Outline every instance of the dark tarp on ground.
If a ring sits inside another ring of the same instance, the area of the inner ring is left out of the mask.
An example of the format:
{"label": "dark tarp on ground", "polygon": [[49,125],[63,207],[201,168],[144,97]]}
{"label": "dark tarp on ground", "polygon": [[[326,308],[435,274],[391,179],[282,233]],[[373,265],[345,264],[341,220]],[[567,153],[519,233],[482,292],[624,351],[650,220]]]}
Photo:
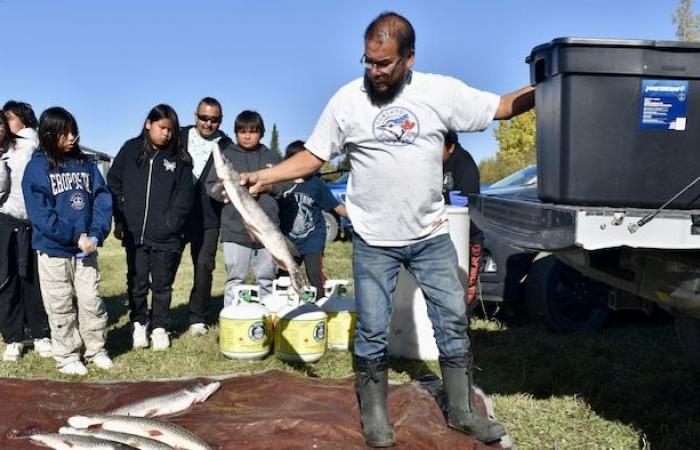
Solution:
{"label": "dark tarp on ground", "polygon": [[[336,449],[364,448],[357,404],[352,379],[332,380],[307,378],[270,370],[260,375],[236,377],[224,380],[220,389],[208,400],[178,415],[166,419],[194,432],[219,449],[294,449],[303,448]],[[56,432],[71,415],[103,412],[134,401],[175,390],[192,384],[193,380],[179,381],[99,383],[73,383],[35,380],[0,379],[0,448],[37,449],[26,440],[9,438],[11,431],[36,426],[45,432]],[[489,449],[502,447],[485,445],[446,427],[444,417],[434,397],[418,383],[390,387],[389,401],[390,417],[395,427],[398,448],[423,449]]]}

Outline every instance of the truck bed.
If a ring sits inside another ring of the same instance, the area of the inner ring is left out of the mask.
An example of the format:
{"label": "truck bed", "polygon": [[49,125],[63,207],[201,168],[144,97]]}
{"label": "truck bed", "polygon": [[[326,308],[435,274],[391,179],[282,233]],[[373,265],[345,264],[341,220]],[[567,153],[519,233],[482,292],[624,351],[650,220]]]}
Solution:
{"label": "truck bed", "polygon": [[640,227],[636,227],[638,220],[655,211],[646,209],[579,206],[544,203],[534,199],[479,194],[469,195],[469,216],[480,228],[497,234],[519,248],[546,251],[563,251],[577,249],[594,250],[621,247],[674,250],[685,250],[700,249],[700,210],[662,210],[654,219]]}

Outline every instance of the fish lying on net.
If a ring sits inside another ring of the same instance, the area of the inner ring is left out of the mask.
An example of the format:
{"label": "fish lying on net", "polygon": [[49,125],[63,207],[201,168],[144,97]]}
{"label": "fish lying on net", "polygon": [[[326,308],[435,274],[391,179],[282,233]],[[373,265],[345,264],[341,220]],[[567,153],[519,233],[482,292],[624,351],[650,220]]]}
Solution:
{"label": "fish lying on net", "polygon": [[215,449],[195,434],[184,428],[166,421],[152,418],[125,416],[93,415],[89,416],[74,416],[68,419],[68,424],[75,428],[83,428],[100,429],[131,434],[145,437],[165,443],[175,448],[185,450],[211,450]]}
{"label": "fish lying on net", "polygon": [[104,413],[106,415],[114,415],[144,417],[156,417],[175,414],[185,410],[197,403],[203,402],[209,398],[212,394],[218,390],[220,386],[220,382],[213,382],[208,384],[197,383],[193,386],[189,387],[173,392],[141,400],[115,409]]}

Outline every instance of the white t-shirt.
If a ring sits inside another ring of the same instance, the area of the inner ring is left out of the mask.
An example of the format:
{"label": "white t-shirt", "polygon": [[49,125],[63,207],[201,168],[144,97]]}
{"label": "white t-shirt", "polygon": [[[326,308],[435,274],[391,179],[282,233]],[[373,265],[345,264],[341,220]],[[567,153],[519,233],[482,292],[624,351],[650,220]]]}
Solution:
{"label": "white t-shirt", "polygon": [[217,130],[217,131],[212,139],[206,139],[201,136],[195,127],[191,127],[188,132],[188,138],[187,149],[193,161],[193,168],[192,170],[195,181],[199,179],[202,175],[203,170],[213,150],[214,144],[218,142],[224,134]]}
{"label": "white t-shirt", "polygon": [[339,89],[327,105],[305,147],[319,158],[327,160],[339,152],[349,152],[351,167],[346,197],[346,206],[355,231],[372,246],[404,246],[448,232],[447,216],[442,194],[442,168],[443,134],[448,130],[463,132],[484,130],[492,122],[500,100],[498,95],[473,89],[457,79],[445,76],[412,72],[409,81],[391,104],[381,107],[373,106],[365,90],[362,77],[353,81]]}
{"label": "white t-shirt", "polygon": [[31,128],[25,128],[18,131],[14,146],[9,148],[7,152],[2,155],[0,165],[0,170],[6,170],[9,175],[9,188],[5,201],[0,203],[0,212],[24,220],[28,219],[23,193],[22,182],[24,171],[39,143],[37,132]]}

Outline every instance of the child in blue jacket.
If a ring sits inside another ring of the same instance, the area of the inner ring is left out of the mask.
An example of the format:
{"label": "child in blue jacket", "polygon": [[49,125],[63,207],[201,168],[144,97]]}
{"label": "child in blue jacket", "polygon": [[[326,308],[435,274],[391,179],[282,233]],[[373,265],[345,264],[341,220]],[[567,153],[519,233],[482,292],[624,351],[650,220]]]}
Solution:
{"label": "child in blue jacket", "polygon": [[[109,369],[114,365],[105,348],[106,328],[108,318],[104,303],[98,292],[99,275],[96,251],[110,231],[112,215],[112,200],[103,178],[94,163],[82,153],[78,144],[78,126],[73,116],[62,107],[51,107],[41,115],[39,126],[40,147],[33,155],[25,171],[22,184],[27,211],[33,228],[32,245],[38,254],[39,282],[53,340],[53,356],[60,372],[72,375],[85,375],[88,371],[81,360],[80,349],[85,346],[85,360],[102,369]],[[73,301],[77,297],[77,311]]]}

